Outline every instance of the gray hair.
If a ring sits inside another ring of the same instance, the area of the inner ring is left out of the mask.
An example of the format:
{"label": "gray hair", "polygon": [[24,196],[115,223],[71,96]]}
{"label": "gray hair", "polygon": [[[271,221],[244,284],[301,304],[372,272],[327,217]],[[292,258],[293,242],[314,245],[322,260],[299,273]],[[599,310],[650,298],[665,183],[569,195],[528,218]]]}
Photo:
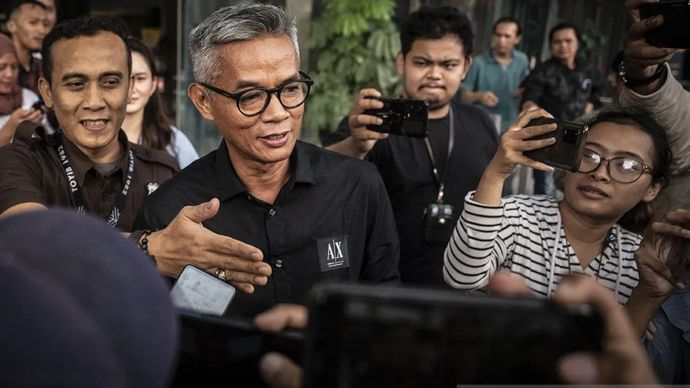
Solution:
{"label": "gray hair", "polygon": [[190,32],[190,51],[194,77],[199,82],[211,83],[219,72],[222,62],[218,60],[219,50],[223,45],[240,41],[246,41],[269,35],[286,34],[292,41],[299,60],[299,51],[297,37],[297,28],[293,19],[288,16],[285,10],[276,6],[268,4],[252,4],[248,5],[229,6],[219,9],[205,19]]}

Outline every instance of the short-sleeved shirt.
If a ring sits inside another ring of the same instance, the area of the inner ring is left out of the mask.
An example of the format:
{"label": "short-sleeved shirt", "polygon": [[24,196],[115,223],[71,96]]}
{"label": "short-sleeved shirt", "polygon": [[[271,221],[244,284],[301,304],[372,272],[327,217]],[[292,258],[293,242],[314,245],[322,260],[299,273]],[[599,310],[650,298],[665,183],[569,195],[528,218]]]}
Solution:
{"label": "short-sleeved shirt", "polygon": [[[444,250],[452,232],[452,226],[441,236],[436,236],[439,241],[429,241],[425,236],[424,212],[428,205],[437,202],[438,187],[433,174],[429,155],[423,139],[401,136],[390,136],[386,139],[378,142],[365,158],[378,166],[392,203],[401,244],[400,274],[403,283],[446,287],[442,274]],[[495,127],[485,112],[471,105],[453,102],[451,106],[454,117],[454,145],[450,160],[446,163],[449,139],[449,117],[429,121],[429,139],[440,175],[447,169],[444,177],[445,187],[444,203],[450,204],[456,209],[449,225],[455,225],[464,205],[464,195],[476,188],[484,171],[497,149],[498,137]]]}
{"label": "short-sleeved shirt", "polygon": [[184,206],[195,205],[217,198],[221,201],[219,214],[203,223],[205,227],[216,233],[237,239],[260,249],[273,272],[265,286],[256,287],[253,294],[236,293],[228,312],[230,316],[251,317],[278,303],[304,303],[309,290],[318,282],[327,281],[398,282],[399,244],[389,200],[380,176],[372,164],[350,158],[298,141],[290,157],[290,176],[272,205],[251,195],[235,172],[224,140],[217,150],[192,163],[145,201],[135,223],[135,229],[159,229],[167,226]]}
{"label": "short-sleeved shirt", "polygon": [[523,82],[524,89],[522,101],[532,101],[553,115],[556,119],[565,120],[574,120],[585,113],[586,103],[591,102],[596,109],[601,105],[599,99],[601,95],[600,84],[601,78],[595,69],[576,60],[575,69],[570,69],[558,59],[552,58],[535,68]]}
{"label": "short-sleeved shirt", "polygon": [[[87,213],[104,220],[108,219],[126,179],[128,166],[129,150],[133,150],[134,160],[134,170],[130,187],[117,224],[118,229],[127,232],[131,231],[135,216],[145,198],[161,184],[172,177],[178,170],[176,161],[165,152],[142,147],[128,142],[125,133],[121,130],[118,135],[118,140],[123,146],[124,152],[105,175],[98,171],[97,166],[75,145],[66,136],[62,136],[64,147],[80,188]],[[35,202],[51,207],[76,208],[69,186],[67,177],[56,150],[54,135],[48,135],[43,131],[37,131],[33,138],[29,130],[33,131],[36,126],[21,124],[13,143],[0,149],[0,213],[15,205],[28,202]]]}
{"label": "short-sleeved shirt", "polygon": [[501,116],[501,132],[504,132],[515,119],[520,111],[520,98],[516,93],[522,81],[527,75],[529,71],[528,57],[522,52],[513,49],[511,62],[506,66],[502,64],[495,59],[491,51],[475,57],[471,67],[465,79],[462,83],[462,89],[472,91],[491,91],[500,99],[495,107],[488,107],[478,101],[475,105],[492,114],[497,114]]}

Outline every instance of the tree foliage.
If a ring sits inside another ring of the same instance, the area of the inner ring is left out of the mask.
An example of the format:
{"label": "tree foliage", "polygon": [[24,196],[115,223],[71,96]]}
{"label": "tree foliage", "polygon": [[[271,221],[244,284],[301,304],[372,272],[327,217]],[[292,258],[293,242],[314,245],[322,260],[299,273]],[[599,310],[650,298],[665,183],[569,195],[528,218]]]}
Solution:
{"label": "tree foliage", "polygon": [[313,22],[310,34],[310,44],[315,60],[310,74],[315,81],[305,117],[305,127],[312,130],[325,131],[334,131],[339,121],[345,116],[352,105],[356,94],[361,89],[367,87],[377,88],[385,95],[395,95],[399,93],[398,78],[395,67],[395,57],[400,49],[399,35],[392,19],[395,8],[395,0],[323,0],[325,8],[322,14]]}

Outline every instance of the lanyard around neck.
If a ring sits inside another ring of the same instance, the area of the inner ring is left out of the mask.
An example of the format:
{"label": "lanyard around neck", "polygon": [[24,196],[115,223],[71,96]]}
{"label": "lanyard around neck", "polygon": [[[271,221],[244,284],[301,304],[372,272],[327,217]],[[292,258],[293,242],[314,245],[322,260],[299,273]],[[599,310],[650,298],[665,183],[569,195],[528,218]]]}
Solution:
{"label": "lanyard around neck", "polygon": [[[58,132],[55,137],[56,142],[55,146],[61,166],[63,167],[68,184],[74,208],[80,214],[86,214],[88,210],[82,194],[82,191],[76,178],[76,172],[71,164],[62,139],[62,134]],[[116,226],[125,205],[126,198],[132,181],[134,168],[134,155],[131,148],[128,153],[128,166],[125,181],[124,179],[122,189],[119,193],[114,206],[107,220],[107,224],[113,227]]]}
{"label": "lanyard around neck", "polygon": [[432,148],[428,137],[424,138],[427,151],[431,162],[433,175],[438,188],[438,192],[437,203],[440,204],[443,202],[445,185],[444,184],[444,180],[448,170],[449,170],[451,157],[454,146],[454,117],[452,107],[449,103],[449,132],[448,151],[442,175],[439,175]]}

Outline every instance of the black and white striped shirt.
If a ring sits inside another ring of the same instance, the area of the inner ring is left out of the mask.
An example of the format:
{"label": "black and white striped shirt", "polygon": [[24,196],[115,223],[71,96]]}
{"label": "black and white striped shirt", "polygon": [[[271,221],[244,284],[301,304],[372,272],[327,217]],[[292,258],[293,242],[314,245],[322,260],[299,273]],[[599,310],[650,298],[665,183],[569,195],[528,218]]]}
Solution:
{"label": "black and white striped shirt", "polygon": [[[582,273],[595,278],[597,282],[614,291],[618,282],[617,296],[619,303],[625,303],[640,279],[634,256],[642,237],[615,224],[606,239],[603,250],[584,270],[566,237],[564,229],[560,222],[560,213],[557,200],[549,196],[513,196],[502,199],[502,206],[488,206],[472,201],[474,191],[466,196],[464,209],[445,252],[443,274],[447,283],[456,288],[471,290],[486,286],[491,275],[498,269],[507,269],[523,278],[525,282],[536,294],[546,297],[549,291],[549,277],[551,269],[551,257],[555,255],[555,266],[551,287],[555,288],[561,278],[572,273]],[[557,240],[558,244],[554,254],[554,245]]]}

